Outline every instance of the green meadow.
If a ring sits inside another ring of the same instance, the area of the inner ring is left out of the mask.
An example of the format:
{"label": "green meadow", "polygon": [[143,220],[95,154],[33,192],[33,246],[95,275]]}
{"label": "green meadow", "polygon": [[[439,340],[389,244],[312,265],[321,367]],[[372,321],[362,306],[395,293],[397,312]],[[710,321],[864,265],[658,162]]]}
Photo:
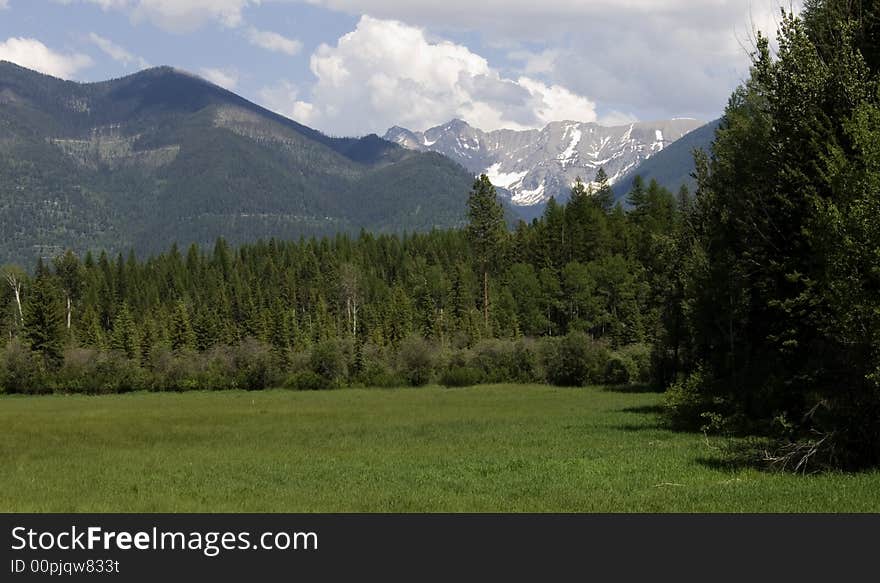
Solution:
{"label": "green meadow", "polygon": [[767,472],[730,463],[721,440],[663,429],[656,416],[662,397],[656,393],[616,392],[600,388],[564,389],[541,386],[498,385],[463,389],[352,389],[316,392],[271,391],[235,392],[141,393],[95,397],[78,396],[0,397],[0,512],[880,512],[880,472],[804,476]]}

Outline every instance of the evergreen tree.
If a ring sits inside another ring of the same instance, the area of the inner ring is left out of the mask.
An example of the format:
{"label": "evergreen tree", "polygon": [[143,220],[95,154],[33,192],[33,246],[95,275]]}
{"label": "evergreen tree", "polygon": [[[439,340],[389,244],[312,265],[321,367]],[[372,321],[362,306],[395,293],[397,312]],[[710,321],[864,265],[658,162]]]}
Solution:
{"label": "evergreen tree", "polygon": [[127,304],[123,304],[116,312],[111,340],[111,348],[122,352],[130,359],[140,358],[136,326],[128,307]]}
{"label": "evergreen tree", "polygon": [[65,329],[64,309],[61,302],[61,293],[41,258],[37,264],[36,275],[28,295],[24,310],[24,330],[31,349],[41,355],[48,367],[53,368],[60,366],[63,356]]}
{"label": "evergreen tree", "polygon": [[862,4],[836,0],[809,1],[802,18],[785,14],[780,31],[778,57],[772,58],[767,38],[759,37],[750,79],[732,95],[713,147],[713,158],[698,164],[699,184],[692,221],[695,233],[686,296],[692,369],[702,368],[694,383],[702,407],[721,415],[785,429],[784,438],[796,442],[782,457],[795,466],[817,460],[853,467],[880,463],[880,400],[878,390],[880,319],[875,253],[880,249],[877,146],[880,99],[875,27],[864,15],[877,12],[873,4],[863,13]]}
{"label": "evergreen tree", "polygon": [[495,188],[484,173],[475,182],[469,197],[469,221],[467,232],[474,254],[474,258],[481,274],[483,290],[483,303],[484,325],[488,330],[489,322],[489,276],[492,269],[502,259],[503,247],[507,235],[503,208],[497,198]]}
{"label": "evergreen tree", "polygon": [[594,202],[607,214],[614,208],[614,194],[609,182],[609,178],[603,167],[600,167],[595,177],[596,189],[594,195]]}
{"label": "evergreen tree", "polygon": [[188,310],[184,302],[178,301],[172,314],[170,329],[170,338],[172,351],[184,351],[193,349],[195,346],[195,335],[192,328]]}

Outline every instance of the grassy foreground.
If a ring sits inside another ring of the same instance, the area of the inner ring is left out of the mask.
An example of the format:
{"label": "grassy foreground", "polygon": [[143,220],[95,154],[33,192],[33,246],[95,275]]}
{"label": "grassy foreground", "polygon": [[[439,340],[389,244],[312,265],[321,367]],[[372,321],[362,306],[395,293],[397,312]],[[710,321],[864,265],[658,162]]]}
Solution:
{"label": "grassy foreground", "polygon": [[288,391],[139,394],[99,397],[0,397],[0,511],[7,512],[374,512],[547,511],[570,512],[793,512],[880,511],[880,472],[856,475],[835,474],[805,477],[727,468],[719,463],[723,456],[698,435],[675,433],[657,427],[655,411],[660,395],[542,387],[494,386],[466,389],[345,390],[309,393]]}

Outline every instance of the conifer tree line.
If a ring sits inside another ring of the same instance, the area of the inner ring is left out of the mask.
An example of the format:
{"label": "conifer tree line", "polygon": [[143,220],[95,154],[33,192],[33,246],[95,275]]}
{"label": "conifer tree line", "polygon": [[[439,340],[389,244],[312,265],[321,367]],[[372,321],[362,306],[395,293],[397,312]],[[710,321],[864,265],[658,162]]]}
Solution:
{"label": "conifer tree line", "polygon": [[660,344],[681,363],[681,377],[667,394],[671,418],[684,427],[701,427],[769,436],[763,457],[776,466],[808,472],[827,467],[857,468],[880,465],[880,3],[848,0],[807,0],[800,16],[782,13],[778,50],[772,50],[767,38],[758,35],[750,79],[731,96],[710,157],[697,156],[698,193],[679,233],[675,285],[679,303],[666,313],[666,337]]}
{"label": "conifer tree line", "polygon": [[[141,261],[134,257],[66,253],[50,262],[39,261],[31,277],[17,267],[6,267],[6,283],[0,293],[1,329],[6,346],[2,368],[5,391],[46,390],[99,392],[139,387],[180,389],[200,386],[197,372],[214,365],[248,361],[266,369],[254,379],[228,379],[216,385],[258,388],[276,382],[312,388],[348,383],[419,384],[423,381],[545,380],[549,352],[558,353],[552,339],[540,348],[532,340],[576,335],[594,362],[560,383],[647,381],[651,345],[661,332],[662,292],[653,289],[666,279],[651,270],[669,263],[660,255],[679,220],[681,202],[655,182],[647,186],[638,180],[630,198],[631,213],[616,205],[603,170],[589,186],[577,181],[565,206],[551,200],[544,217],[509,230],[494,188],[485,175],[476,180],[470,196],[468,229],[405,235],[339,235],[333,238],[260,242],[233,249],[221,239],[210,249],[171,247],[167,253]],[[499,372],[498,363],[476,362],[478,353],[491,360],[520,359],[513,372]]]}

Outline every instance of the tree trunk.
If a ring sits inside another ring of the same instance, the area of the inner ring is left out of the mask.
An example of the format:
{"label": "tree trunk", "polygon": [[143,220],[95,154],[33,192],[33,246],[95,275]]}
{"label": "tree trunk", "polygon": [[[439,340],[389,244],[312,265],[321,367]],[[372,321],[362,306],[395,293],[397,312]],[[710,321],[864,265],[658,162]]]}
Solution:
{"label": "tree trunk", "polygon": [[69,296],[65,299],[67,299],[67,310],[66,325],[68,332],[71,328],[72,303]]}
{"label": "tree trunk", "polygon": [[14,293],[18,313],[20,322],[23,326],[23,313],[21,300],[20,296],[22,284],[15,275],[7,274],[6,279]]}
{"label": "tree trunk", "polygon": [[483,283],[484,323],[487,331],[489,327],[489,291],[488,270],[484,268],[483,273]]}
{"label": "tree trunk", "polygon": [[359,310],[357,297],[353,299],[352,306],[352,328],[353,336],[357,337],[358,329],[358,310]]}

